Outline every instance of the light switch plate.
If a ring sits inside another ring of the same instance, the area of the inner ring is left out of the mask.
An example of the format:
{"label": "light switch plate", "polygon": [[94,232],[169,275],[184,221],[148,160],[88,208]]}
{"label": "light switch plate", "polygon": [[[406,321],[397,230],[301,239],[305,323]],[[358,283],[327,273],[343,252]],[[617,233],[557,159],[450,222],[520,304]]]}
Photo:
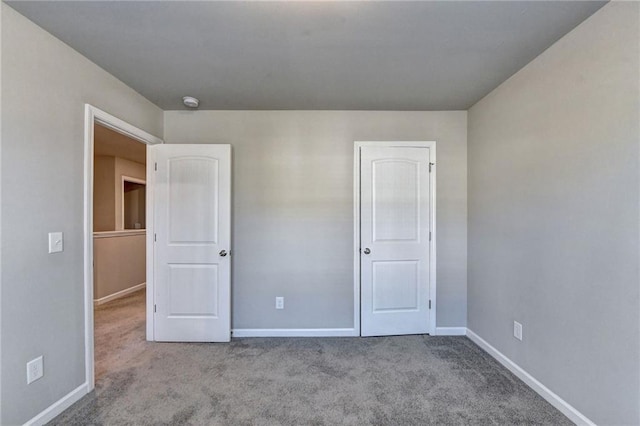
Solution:
{"label": "light switch plate", "polygon": [[52,232],[48,234],[48,241],[49,253],[63,252],[63,232]]}

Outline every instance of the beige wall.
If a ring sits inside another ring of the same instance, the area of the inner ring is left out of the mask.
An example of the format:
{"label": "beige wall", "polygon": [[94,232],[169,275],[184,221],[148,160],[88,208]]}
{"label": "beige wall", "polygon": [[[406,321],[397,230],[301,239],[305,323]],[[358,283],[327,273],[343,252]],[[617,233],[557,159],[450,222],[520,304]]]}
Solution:
{"label": "beige wall", "polygon": [[146,169],[145,165],[125,159],[117,157],[105,156],[96,156],[94,164],[94,232],[120,230],[124,229],[123,216],[123,178],[124,176],[146,181]]}
{"label": "beige wall", "polygon": [[115,188],[114,184],[115,180],[115,158],[108,156],[96,156],[94,160],[94,185],[93,226],[95,232],[115,230],[116,216],[116,207],[115,203],[116,199]]}
{"label": "beige wall", "polygon": [[125,159],[117,157],[115,163],[115,208],[116,214],[115,229],[120,230],[124,229],[123,212],[123,190],[122,177],[125,176],[142,180],[146,180],[146,169],[145,165]]}
{"label": "beige wall", "polygon": [[124,229],[135,229],[136,224],[138,224],[142,230],[146,227],[146,187],[141,187],[133,191],[125,192],[124,197]]}
{"label": "beige wall", "polygon": [[[124,235],[110,236],[100,235],[94,239],[94,299],[100,299],[118,292],[146,282],[146,276],[145,239],[144,235]],[[121,230],[124,229],[122,205],[123,195],[123,176],[144,180],[146,176],[146,170],[145,165],[121,158],[108,156],[96,156],[94,163],[94,232]]]}
{"label": "beige wall", "polygon": [[136,235],[118,235],[114,236],[98,235],[94,238],[94,299],[100,299],[140,284],[146,282],[146,261],[145,257],[146,249],[146,236],[144,232],[134,231]]}
{"label": "beige wall", "polygon": [[[469,275],[468,306],[470,328],[594,422],[603,425],[640,425],[639,163],[640,119],[640,3],[619,1],[609,3],[469,110]],[[513,320],[523,323],[523,342],[513,338]]]}
{"label": "beige wall", "polygon": [[[436,140],[437,149],[437,326],[466,327],[466,241],[467,129],[466,112],[272,111],[203,111],[189,112],[167,111],[165,115],[165,136],[167,143],[223,143],[232,145],[233,169],[233,227],[232,232],[233,272],[233,328],[353,328],[353,203],[354,141],[387,140]],[[280,311],[274,309],[274,296],[285,296],[287,309]]]}
{"label": "beige wall", "polygon": [[[83,285],[83,221],[84,105],[89,103],[155,135],[163,136],[163,112],[137,93],[2,2],[1,30],[2,121],[1,216],[2,223],[1,260],[2,299],[1,312],[1,425],[23,424],[85,382],[85,345]],[[45,377],[30,385],[26,385],[25,363],[44,354]],[[47,232],[64,231],[64,253],[47,254]],[[38,101],[24,103],[25,98]]]}

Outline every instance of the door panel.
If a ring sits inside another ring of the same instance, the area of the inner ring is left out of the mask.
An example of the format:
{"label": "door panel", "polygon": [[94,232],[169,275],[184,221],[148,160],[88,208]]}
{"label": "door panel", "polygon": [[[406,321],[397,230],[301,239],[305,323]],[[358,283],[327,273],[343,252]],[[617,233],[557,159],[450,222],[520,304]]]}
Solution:
{"label": "door panel", "polygon": [[360,148],[361,244],[361,335],[366,336],[428,333],[429,329],[429,275],[430,174],[429,169],[430,153],[428,147],[416,147],[364,146]]}
{"label": "door panel", "polygon": [[184,157],[168,159],[169,217],[169,244],[216,244],[218,231],[218,198],[219,160],[215,158]]}
{"label": "door panel", "polygon": [[156,240],[155,245],[155,340],[160,341],[222,342],[230,340],[230,257],[222,252],[230,253],[230,145],[161,145],[154,148],[157,165],[155,203],[154,207]]}
{"label": "door panel", "polygon": [[372,202],[372,225],[373,241],[413,241],[419,238],[420,211],[419,198],[419,162],[414,161],[382,159],[384,160],[373,160],[371,164],[372,170],[372,188],[374,192]]}
{"label": "door panel", "polygon": [[375,313],[385,312],[416,311],[419,305],[420,291],[419,284],[419,262],[413,261],[372,261],[373,271],[372,283],[373,301],[372,312]]}
{"label": "door panel", "polygon": [[169,264],[168,294],[169,296],[167,313],[169,317],[175,317],[197,315],[201,317],[218,318],[218,295],[219,289],[217,265],[197,264]]}

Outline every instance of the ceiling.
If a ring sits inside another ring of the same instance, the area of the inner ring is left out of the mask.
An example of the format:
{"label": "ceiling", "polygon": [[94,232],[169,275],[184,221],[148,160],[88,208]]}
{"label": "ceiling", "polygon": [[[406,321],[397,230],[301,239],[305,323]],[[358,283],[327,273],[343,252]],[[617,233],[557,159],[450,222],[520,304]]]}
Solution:
{"label": "ceiling", "polygon": [[94,156],[110,156],[122,158],[142,164],[146,164],[146,145],[122,134],[96,123],[94,126]]}
{"label": "ceiling", "polygon": [[187,94],[201,99],[201,109],[322,109],[345,110],[462,110],[467,109],[606,3],[601,1],[440,1],[415,2],[393,1],[292,1],[222,2],[200,1],[6,1],[14,8],[120,79],[163,109],[185,109],[180,100]]}

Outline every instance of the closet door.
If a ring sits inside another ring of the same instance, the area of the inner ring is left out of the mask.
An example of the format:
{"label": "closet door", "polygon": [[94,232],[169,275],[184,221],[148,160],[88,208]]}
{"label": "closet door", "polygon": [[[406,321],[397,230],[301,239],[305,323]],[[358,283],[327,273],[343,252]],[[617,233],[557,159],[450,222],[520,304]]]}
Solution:
{"label": "closet door", "polygon": [[360,219],[361,229],[360,256],[361,278],[361,335],[367,336],[429,333],[430,309],[429,290],[430,282],[430,152],[428,147],[369,146],[360,148],[360,192],[361,206]]}

